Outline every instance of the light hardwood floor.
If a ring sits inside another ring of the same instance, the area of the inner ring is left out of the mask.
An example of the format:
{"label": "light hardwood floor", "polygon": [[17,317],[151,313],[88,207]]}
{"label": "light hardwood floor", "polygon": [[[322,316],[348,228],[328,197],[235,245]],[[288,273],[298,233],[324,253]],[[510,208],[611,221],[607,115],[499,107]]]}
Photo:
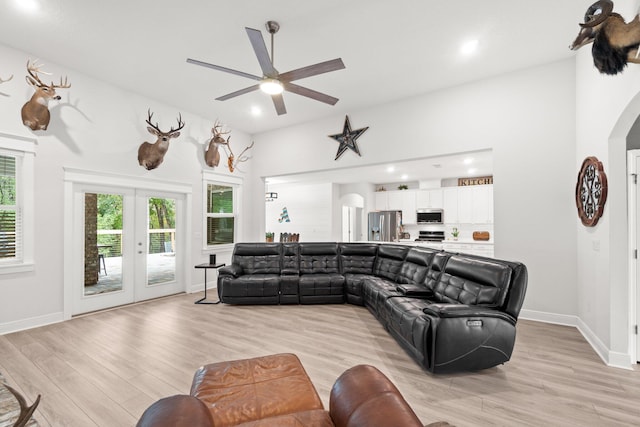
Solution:
{"label": "light hardwood floor", "polygon": [[202,364],[290,351],[299,355],[327,408],[331,385],[344,370],[357,364],[373,364],[391,378],[424,423],[443,420],[459,426],[501,425],[518,426],[595,426],[640,425],[640,370],[630,371],[606,367],[575,328],[524,321],[519,321],[516,347],[511,361],[502,366],[475,373],[434,376],[424,371],[413,361],[365,308],[350,305],[266,306],[193,305],[201,294],[184,294],[80,317],[58,324],[0,336],[0,372],[32,402],[39,392],[43,396],[36,417],[42,426],[114,427],[133,426],[146,407],[159,398],[179,393],[188,393],[193,373]]}

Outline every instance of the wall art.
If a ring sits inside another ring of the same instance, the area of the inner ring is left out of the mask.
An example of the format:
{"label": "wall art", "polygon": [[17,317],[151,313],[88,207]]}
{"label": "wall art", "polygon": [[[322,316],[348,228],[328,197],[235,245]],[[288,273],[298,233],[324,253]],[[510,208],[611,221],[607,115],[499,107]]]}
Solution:
{"label": "wall art", "polygon": [[585,159],[582,164],[578,176],[575,193],[575,198],[579,216],[584,226],[591,227],[595,226],[603,213],[607,197],[607,178],[602,164],[597,158],[592,156]]}
{"label": "wall art", "polygon": [[359,149],[357,145],[357,139],[370,127],[366,127],[356,130],[352,130],[348,116],[345,116],[345,121],[342,133],[338,134],[329,135],[329,137],[339,142],[338,150],[334,160],[338,160],[339,157],[348,149],[350,149],[356,153],[361,156]]}

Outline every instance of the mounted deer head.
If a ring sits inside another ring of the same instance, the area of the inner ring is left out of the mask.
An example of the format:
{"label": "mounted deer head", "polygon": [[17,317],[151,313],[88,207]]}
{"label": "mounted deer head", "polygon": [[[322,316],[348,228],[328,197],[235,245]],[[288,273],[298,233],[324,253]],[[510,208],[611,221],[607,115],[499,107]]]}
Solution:
{"label": "mounted deer head", "polygon": [[2,83],[10,81],[13,77],[13,75],[12,75],[7,79],[2,79],[0,76],[0,84],[2,84]]}
{"label": "mounted deer head", "polygon": [[610,0],[603,0],[593,3],[586,12],[584,18],[585,22],[579,24],[581,29],[577,37],[571,45],[569,49],[576,50],[589,43],[593,43],[592,52],[595,67],[602,73],[614,75],[622,71],[628,62],[640,63],[640,58],[638,58],[640,39],[640,19],[638,15],[627,24],[622,16],[613,12],[614,3]]}
{"label": "mounted deer head", "polygon": [[140,146],[138,152],[138,158],[139,164],[149,170],[157,168],[163,161],[165,155],[169,147],[169,139],[176,138],[180,135],[180,130],[185,126],[185,122],[182,121],[180,113],[178,120],[178,128],[174,129],[172,126],[169,132],[162,132],[159,128],[157,122],[154,126],[151,121],[153,114],[148,109],[148,118],[145,122],[150,126],[146,127],[149,132],[158,137],[155,143],[144,142]]}
{"label": "mounted deer head", "polygon": [[228,165],[229,171],[233,173],[236,167],[239,163],[244,162],[252,158],[243,154],[253,147],[255,141],[251,141],[253,142],[243,150],[237,158],[233,155],[230,144],[227,144],[226,149],[227,147],[230,153],[227,153],[228,157]]}
{"label": "mounted deer head", "polygon": [[213,137],[209,140],[208,147],[205,153],[205,162],[209,167],[214,167],[219,165],[220,157],[219,149],[221,145],[229,145],[230,137],[229,135],[225,141],[223,135],[229,134],[229,131],[225,132],[222,131],[222,125],[216,121],[212,130]]}
{"label": "mounted deer head", "polygon": [[21,113],[23,124],[33,130],[46,130],[50,120],[50,113],[48,107],[49,100],[59,100],[62,98],[55,93],[57,88],[68,88],[72,85],[67,82],[66,76],[64,82],[60,78],[60,84],[56,85],[52,83],[48,86],[39,79],[38,74],[49,74],[40,70],[42,65],[38,65],[37,60],[32,64],[29,59],[27,62],[27,70],[29,74],[25,77],[28,84],[34,88],[35,92],[31,98],[22,108]]}

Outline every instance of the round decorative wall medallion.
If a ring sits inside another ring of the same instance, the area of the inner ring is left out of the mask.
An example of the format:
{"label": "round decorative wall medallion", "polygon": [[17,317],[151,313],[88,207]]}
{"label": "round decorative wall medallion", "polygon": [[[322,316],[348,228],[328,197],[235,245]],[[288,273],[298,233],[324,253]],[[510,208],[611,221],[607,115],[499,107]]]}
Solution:
{"label": "round decorative wall medallion", "polygon": [[583,225],[590,227],[595,226],[603,213],[607,197],[607,179],[601,162],[595,157],[591,156],[586,158],[583,162],[578,175],[575,194],[578,213]]}

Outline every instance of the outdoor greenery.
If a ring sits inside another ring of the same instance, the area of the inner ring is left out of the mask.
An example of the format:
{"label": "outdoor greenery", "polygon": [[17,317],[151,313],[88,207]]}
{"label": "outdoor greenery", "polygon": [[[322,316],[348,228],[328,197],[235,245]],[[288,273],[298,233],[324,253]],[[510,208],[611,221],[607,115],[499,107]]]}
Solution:
{"label": "outdoor greenery", "polygon": [[12,258],[16,256],[16,161],[15,157],[0,155],[0,258]]}
{"label": "outdoor greenery", "polygon": [[[98,194],[97,218],[98,230],[122,231],[123,227],[123,196],[115,194]],[[175,200],[162,198],[149,198],[148,207],[149,222],[148,226],[150,230],[167,229],[175,229]],[[165,233],[151,233],[149,243],[151,253],[158,253],[172,250],[171,245],[171,232]],[[121,234],[98,234],[97,239],[99,245],[110,245],[111,247],[108,251],[108,256],[120,256],[121,240]]]}

